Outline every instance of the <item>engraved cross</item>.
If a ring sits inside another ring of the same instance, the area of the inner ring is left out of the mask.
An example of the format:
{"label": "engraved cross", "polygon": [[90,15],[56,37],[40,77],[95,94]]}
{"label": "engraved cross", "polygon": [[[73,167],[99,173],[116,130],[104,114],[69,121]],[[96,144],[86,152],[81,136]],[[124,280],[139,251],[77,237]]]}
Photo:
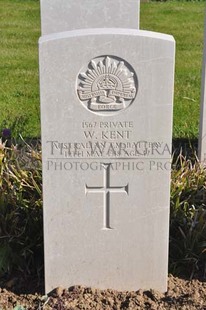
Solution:
{"label": "engraved cross", "polygon": [[113,193],[126,193],[128,196],[128,184],[125,186],[119,186],[113,187],[115,186],[110,186],[110,169],[111,163],[107,164],[102,164],[102,165],[104,169],[103,180],[103,186],[93,186],[95,187],[85,185],[85,194],[92,193],[103,193],[103,228],[101,229],[109,230],[107,229],[112,229],[110,226],[110,194]]}

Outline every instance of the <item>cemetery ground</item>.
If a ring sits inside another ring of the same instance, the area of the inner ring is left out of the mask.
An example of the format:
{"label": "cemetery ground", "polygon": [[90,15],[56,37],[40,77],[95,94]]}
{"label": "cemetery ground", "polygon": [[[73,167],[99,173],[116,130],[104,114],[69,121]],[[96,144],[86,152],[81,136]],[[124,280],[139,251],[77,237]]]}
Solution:
{"label": "cemetery ground", "polygon": [[[169,273],[173,274],[169,278],[168,292],[164,294],[152,291],[124,292],[116,292],[111,290],[101,291],[94,288],[84,288],[77,286],[70,288],[58,288],[48,295],[43,296],[43,251],[42,196],[41,185],[42,181],[41,150],[39,143],[31,146],[22,140],[19,146],[2,143],[0,149],[0,190],[0,309],[136,309],[206,309],[206,209],[205,205],[206,183],[206,169],[199,164],[194,154],[189,159],[177,153],[173,161],[171,189]],[[0,0],[0,11],[3,17],[0,22],[3,30],[2,45],[0,53],[0,59],[2,64],[0,101],[2,113],[0,121],[2,128],[8,127],[12,129],[13,135],[17,137],[19,132],[25,137],[39,137],[39,104],[37,58],[37,48],[36,44],[39,33],[39,1]],[[204,3],[200,2],[143,3],[141,9],[141,28],[173,34],[177,41],[174,137],[179,138],[197,138],[198,129],[201,65],[203,43],[203,25]],[[8,132],[4,133],[3,140],[11,141]]]}
{"label": "cemetery ground", "polygon": [[[91,288],[73,287],[68,290],[60,288],[56,289],[48,296],[43,296],[43,237],[41,179],[42,175],[41,164],[41,151],[38,145],[32,147],[23,142],[21,148],[14,146],[7,148],[2,144],[0,150],[1,184],[0,215],[1,242],[0,251],[1,276],[0,281],[0,309],[113,309],[206,309],[206,275],[205,271],[206,251],[206,226],[205,222],[206,216],[205,202],[206,186],[206,169],[199,164],[195,159],[186,159],[180,155],[173,162],[171,190],[170,229],[170,247],[169,270],[172,275],[169,278],[169,288],[167,294],[162,294],[153,291],[123,292],[117,292],[110,290],[102,291]],[[19,295],[24,293],[28,295]]]}

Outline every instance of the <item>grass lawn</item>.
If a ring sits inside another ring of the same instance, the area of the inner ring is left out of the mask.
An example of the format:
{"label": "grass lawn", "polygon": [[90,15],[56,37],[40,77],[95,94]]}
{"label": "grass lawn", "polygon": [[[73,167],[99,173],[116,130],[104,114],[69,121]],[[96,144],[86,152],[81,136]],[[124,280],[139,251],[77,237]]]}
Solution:
{"label": "grass lawn", "polygon": [[[14,135],[20,133],[25,137],[36,137],[40,135],[39,99],[38,72],[38,56],[37,43],[40,32],[40,24],[39,1],[33,0],[0,0],[0,21],[1,37],[0,60],[1,71],[0,78],[0,128],[5,127],[13,128]],[[141,4],[141,29],[161,32],[171,34],[175,37],[177,45],[176,60],[175,93],[174,122],[174,136],[179,138],[186,137],[192,138],[198,136],[200,92],[201,68],[203,44],[203,34],[204,12],[205,6],[204,2],[188,2],[173,1],[169,2],[153,2]]]}
{"label": "grass lawn", "polygon": [[176,62],[175,85],[174,108],[174,119],[173,136],[177,138],[189,137],[190,138],[197,137],[199,129],[199,117],[201,73],[203,46],[203,34],[204,22],[205,2],[190,2],[172,1],[170,2],[162,2],[142,3],[141,8],[141,29],[143,29],[172,34],[176,41]]}
{"label": "grass lawn", "polygon": [[0,37],[1,42],[0,53],[0,114],[0,128],[5,127],[12,127],[14,135],[20,133],[25,137],[29,136],[33,137],[41,135],[40,134],[39,92],[38,69],[38,48],[37,44],[40,33],[40,22],[39,1],[29,0],[0,0],[0,25],[1,33]]}

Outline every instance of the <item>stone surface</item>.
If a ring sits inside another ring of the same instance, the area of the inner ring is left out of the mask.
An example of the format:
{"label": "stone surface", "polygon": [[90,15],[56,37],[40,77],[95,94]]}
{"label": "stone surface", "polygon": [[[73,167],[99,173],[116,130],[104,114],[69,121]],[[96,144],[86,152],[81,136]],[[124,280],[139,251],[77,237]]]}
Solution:
{"label": "stone surface", "polygon": [[203,61],[202,68],[202,76],[201,95],[201,103],[200,122],[199,134],[198,149],[198,156],[200,161],[202,162],[206,162],[206,19],[205,22],[204,41]]}
{"label": "stone surface", "polygon": [[45,279],[47,292],[58,286],[67,287],[74,285],[84,285],[103,289],[110,288],[121,290],[154,289],[166,292],[167,284],[170,179],[170,171],[174,70],[174,40],[172,36],[143,31],[124,29],[93,29],[79,30],[45,36],[40,39],[40,73],[42,132],[45,254]]}
{"label": "stone surface", "polygon": [[139,0],[68,0],[41,0],[41,21],[42,35],[78,29],[91,28],[130,28],[139,29]]}

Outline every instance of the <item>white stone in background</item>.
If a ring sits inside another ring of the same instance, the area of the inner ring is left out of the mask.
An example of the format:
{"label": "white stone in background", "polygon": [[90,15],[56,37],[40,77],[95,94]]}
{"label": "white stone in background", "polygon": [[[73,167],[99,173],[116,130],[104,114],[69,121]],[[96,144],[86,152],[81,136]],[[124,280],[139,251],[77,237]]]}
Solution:
{"label": "white stone in background", "polygon": [[139,29],[139,10],[140,0],[67,0],[41,0],[41,21],[42,35],[45,35],[53,33],[62,32],[76,29],[95,28],[130,28]]}
{"label": "white stone in background", "polygon": [[68,287],[74,285],[90,286],[103,289],[110,288],[121,290],[154,289],[165,292],[167,287],[169,217],[170,185],[170,172],[174,71],[174,56],[175,44],[172,36],[143,31],[124,29],[93,29],[73,31],[46,36],[40,38],[40,69],[43,176],[45,263],[45,279],[47,292],[58,286]]}
{"label": "white stone in background", "polygon": [[205,163],[206,163],[206,19],[205,22],[204,41],[203,61],[202,68],[202,76],[201,95],[201,102],[200,121],[199,133],[198,150],[198,155],[200,162]]}

